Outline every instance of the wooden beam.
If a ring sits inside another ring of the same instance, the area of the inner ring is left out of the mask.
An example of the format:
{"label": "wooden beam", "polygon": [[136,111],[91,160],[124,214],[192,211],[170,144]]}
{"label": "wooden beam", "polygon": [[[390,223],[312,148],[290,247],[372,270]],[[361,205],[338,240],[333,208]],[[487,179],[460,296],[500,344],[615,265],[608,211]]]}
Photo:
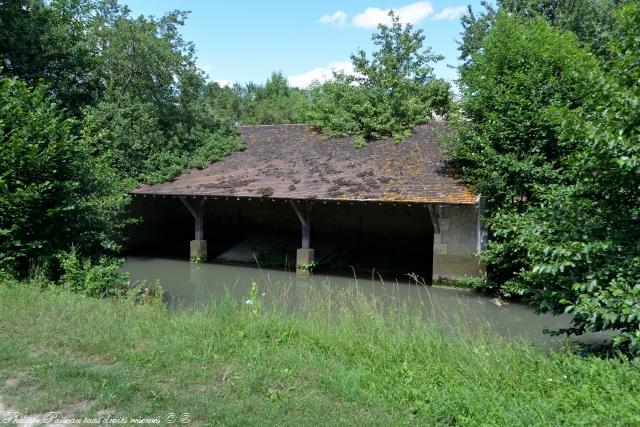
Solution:
{"label": "wooden beam", "polygon": [[194,219],[197,218],[197,213],[196,211],[184,197],[185,196],[179,196],[180,199],[184,205],[194,218]]}
{"label": "wooden beam", "polygon": [[195,220],[195,240],[204,240],[204,222],[203,207],[206,200],[202,199],[198,205],[197,210],[197,216]]}
{"label": "wooden beam", "polygon": [[438,217],[432,204],[427,205],[429,213],[431,219],[435,235],[440,233],[440,229],[438,219]]}
{"label": "wooden beam", "polygon": [[294,201],[290,199],[289,201],[301,223],[302,224],[304,225],[306,222],[305,214],[301,210]]}
{"label": "wooden beam", "polygon": [[304,207],[302,210],[293,200],[289,199],[290,203],[294,210],[301,224],[301,247],[304,249],[309,249],[310,245],[311,232],[310,221],[310,212],[312,204],[308,202],[304,202]]}
{"label": "wooden beam", "polygon": [[192,215],[194,219],[195,223],[195,240],[204,240],[203,237],[204,220],[203,209],[206,199],[203,198],[193,206],[191,204],[187,199],[181,196],[180,199],[185,206]]}

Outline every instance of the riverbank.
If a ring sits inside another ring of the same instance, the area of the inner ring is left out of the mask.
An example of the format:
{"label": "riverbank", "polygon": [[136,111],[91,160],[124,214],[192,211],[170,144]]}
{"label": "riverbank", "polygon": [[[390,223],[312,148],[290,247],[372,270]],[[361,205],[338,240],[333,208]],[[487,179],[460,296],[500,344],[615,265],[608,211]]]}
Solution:
{"label": "riverbank", "polygon": [[[332,299],[321,304],[338,303],[344,299],[343,292],[353,290],[377,304],[380,308],[395,310],[399,307],[404,307],[422,315],[425,321],[442,324],[462,324],[471,333],[481,329],[491,330],[507,338],[523,338],[547,348],[557,348],[569,341],[564,337],[554,337],[544,334],[543,330],[559,330],[570,326],[570,316],[536,315],[531,307],[510,301],[491,298],[472,290],[438,286],[423,286],[420,278],[410,275],[380,274],[376,271],[365,274],[346,276],[318,272],[308,276],[301,276],[291,272],[233,264],[208,263],[196,265],[181,260],[162,258],[128,257],[121,269],[127,272],[134,283],[161,283],[170,307],[199,307],[206,301],[231,297],[240,302],[244,302],[254,281],[264,295],[266,304],[276,301],[280,308],[285,305],[295,311],[306,309],[306,303],[319,289],[326,291],[324,296]],[[610,337],[600,333],[580,337],[580,343],[599,344]]]}
{"label": "riverbank", "polygon": [[161,417],[164,424],[167,414],[189,414],[190,423],[224,425],[391,425],[414,424],[475,425],[632,425],[640,423],[640,368],[629,363],[576,356],[567,350],[547,354],[527,344],[483,333],[446,332],[403,309],[381,315],[375,306],[357,294],[339,304],[320,295],[307,301],[310,308],[295,316],[261,306],[259,288],[241,306],[230,299],[213,301],[204,308],[168,311],[160,304],[136,305],[124,300],[102,300],[87,298],[58,289],[41,290],[21,283],[4,283],[0,285],[0,394],[5,407],[15,408],[24,414],[42,414],[56,409],[75,416]]}

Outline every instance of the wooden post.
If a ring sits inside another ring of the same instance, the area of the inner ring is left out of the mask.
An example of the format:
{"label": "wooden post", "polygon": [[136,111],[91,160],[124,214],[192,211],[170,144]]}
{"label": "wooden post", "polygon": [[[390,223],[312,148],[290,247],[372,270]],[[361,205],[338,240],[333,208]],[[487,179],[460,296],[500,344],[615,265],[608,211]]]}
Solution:
{"label": "wooden post", "polygon": [[195,240],[203,240],[204,217],[203,216],[203,207],[206,201],[204,198],[199,201],[195,207],[190,204],[189,201],[182,196],[180,196],[180,199],[185,206],[192,215],[194,219],[195,223]]}
{"label": "wooden post", "polygon": [[205,199],[200,201],[197,207],[197,214],[195,218],[195,240],[203,240],[203,224],[204,221],[203,216],[203,208]]}
{"label": "wooden post", "polygon": [[207,256],[207,243],[204,239],[204,218],[203,209],[206,199],[202,198],[194,207],[185,197],[180,196],[180,199],[192,216],[193,216],[195,224],[195,234],[194,239],[190,243],[190,260],[195,263],[206,262]]}
{"label": "wooden post", "polygon": [[310,245],[310,237],[311,239],[310,230],[310,225],[308,221],[308,216],[306,222],[302,224],[302,243],[301,247],[304,249],[309,249]]}
{"label": "wooden post", "polygon": [[438,216],[432,204],[427,205],[434,232],[434,234],[438,234],[440,233],[440,229],[439,225]]}
{"label": "wooden post", "polygon": [[300,207],[292,200],[289,201],[299,219],[301,224],[302,239],[301,244],[301,248],[305,249],[309,249],[310,247],[311,230],[310,223],[310,215],[311,205],[306,201],[304,205],[304,209],[300,209]]}

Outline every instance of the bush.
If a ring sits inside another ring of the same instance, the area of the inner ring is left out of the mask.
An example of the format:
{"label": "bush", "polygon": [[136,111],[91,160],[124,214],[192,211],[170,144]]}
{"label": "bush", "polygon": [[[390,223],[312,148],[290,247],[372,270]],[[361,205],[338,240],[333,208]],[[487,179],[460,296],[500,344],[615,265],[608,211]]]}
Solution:
{"label": "bush", "polygon": [[503,12],[498,14],[483,43],[482,48],[472,55],[472,60],[460,69],[464,118],[454,124],[458,131],[450,144],[449,154],[460,173],[471,186],[488,200],[485,219],[491,229],[490,242],[482,256],[488,267],[489,279],[486,284],[491,288],[502,288],[512,292],[521,293],[509,283],[516,273],[527,266],[527,249],[509,234],[529,205],[537,202],[548,187],[566,181],[567,158],[576,148],[574,142],[559,138],[559,124],[566,105],[579,106],[585,97],[592,82],[585,70],[598,70],[597,62],[579,43],[573,34],[559,32],[540,17],[529,21]]}
{"label": "bush", "polygon": [[541,203],[531,207],[515,226],[510,226],[511,239],[527,250],[528,268],[521,270],[514,280],[542,311],[566,312],[574,314],[573,328],[566,332],[577,334],[587,331],[618,330],[613,343],[622,350],[640,356],[640,220],[640,89],[640,2],[622,9],[617,36],[609,47],[612,60],[607,74],[590,74],[593,88],[584,108],[565,112],[561,138],[580,148],[571,157],[569,175],[571,184],[553,187]]}
{"label": "bush", "polygon": [[127,187],[114,170],[92,157],[85,141],[73,135],[75,121],[64,117],[62,112],[47,94],[44,86],[31,87],[16,78],[0,78],[0,268],[10,269],[19,274],[26,274],[32,263],[39,263],[48,271],[57,264],[57,254],[70,249],[73,243],[80,249],[83,256],[97,256],[117,250],[124,221],[121,216],[124,205],[128,202]]}
{"label": "bush", "polygon": [[295,253],[288,253],[285,248],[275,247],[270,247],[260,251],[256,255],[256,260],[259,267],[270,268],[277,268],[290,267],[294,266],[295,260]]}
{"label": "bush", "polygon": [[129,288],[128,274],[120,270],[122,260],[110,258],[102,257],[95,263],[86,258],[79,258],[75,248],[70,251],[60,255],[60,262],[63,273],[59,281],[60,285],[67,289],[77,293],[92,297],[106,297],[121,296],[125,294]]}
{"label": "bush", "polygon": [[637,356],[640,352],[640,177],[640,94],[638,87],[640,74],[640,4],[636,2],[620,12],[620,25],[602,67],[568,34],[562,34],[540,19],[525,23],[515,16],[499,14],[483,45],[463,69],[465,111],[473,121],[462,127],[452,153],[466,178],[489,199],[487,220],[493,237],[482,255],[488,266],[489,276],[488,287],[523,296],[544,312],[574,314],[572,327],[561,332],[580,334],[589,331],[613,330],[618,332],[613,341],[618,349]]}
{"label": "bush", "polygon": [[403,26],[395,14],[390,11],[391,25],[379,25],[377,33],[372,36],[372,41],[378,48],[370,60],[362,50],[351,56],[356,76],[335,72],[333,81],[313,86],[310,92],[310,104],[307,118],[310,123],[329,136],[357,135],[369,139],[376,139],[390,136],[397,140],[409,136],[416,125],[426,123],[435,114],[445,115],[449,110],[451,98],[449,83],[435,78],[432,65],[443,58],[422,45],[425,38],[421,30],[416,30],[409,24]]}

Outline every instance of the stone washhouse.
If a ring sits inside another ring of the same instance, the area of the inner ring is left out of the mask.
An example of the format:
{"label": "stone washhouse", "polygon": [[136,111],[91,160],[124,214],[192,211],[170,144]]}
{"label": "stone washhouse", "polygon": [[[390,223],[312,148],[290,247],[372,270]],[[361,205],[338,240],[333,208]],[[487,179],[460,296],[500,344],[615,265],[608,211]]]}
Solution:
{"label": "stone washhouse", "polygon": [[[409,221],[425,223],[429,234],[423,243],[430,246],[430,259],[424,259],[433,279],[480,275],[484,274],[484,268],[477,255],[483,248],[486,231],[481,221],[482,199],[448,171],[438,143],[439,136],[450,131],[443,123],[436,122],[416,127],[411,137],[399,142],[388,140],[371,141],[365,148],[355,148],[351,137],[328,139],[306,125],[276,125],[240,126],[239,131],[245,148],[201,170],[195,169],[181,175],[169,182],[152,185],[142,185],[133,191],[134,199],[148,198],[154,208],[141,216],[148,218],[163,208],[153,202],[158,198],[179,200],[193,219],[194,237],[190,244],[191,261],[205,261],[208,256],[208,244],[204,237],[205,227],[216,227],[217,221],[208,221],[209,216],[224,211],[229,204],[249,203],[253,206],[279,205],[280,212],[285,208],[294,213],[299,225],[299,243],[295,262],[301,273],[316,260],[313,234],[316,224],[323,224],[323,231],[348,214],[350,209],[359,212],[361,222],[367,219],[367,212],[382,212],[382,216],[393,216],[395,211],[411,208],[414,213]],[[264,215],[281,216],[285,213],[271,213],[254,207],[247,209],[260,221]],[[342,208],[339,215],[332,207]]]}

